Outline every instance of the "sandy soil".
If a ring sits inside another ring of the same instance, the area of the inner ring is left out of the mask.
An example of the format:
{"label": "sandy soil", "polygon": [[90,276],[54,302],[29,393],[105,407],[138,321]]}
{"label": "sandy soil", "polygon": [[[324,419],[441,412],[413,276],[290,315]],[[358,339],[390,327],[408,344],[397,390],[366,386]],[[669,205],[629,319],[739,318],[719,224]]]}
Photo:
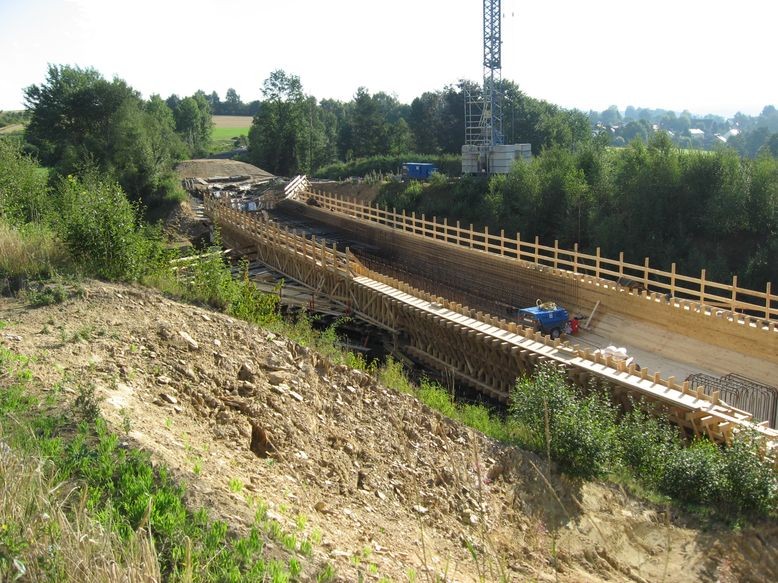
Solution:
{"label": "sandy soil", "polygon": [[176,171],[181,178],[204,178],[238,176],[238,175],[249,176],[253,178],[273,178],[273,175],[255,166],[246,163],[228,159],[195,159],[183,161],[177,165]]}
{"label": "sandy soil", "polygon": [[[314,352],[261,329],[202,308],[175,302],[147,289],[94,282],[86,284],[87,296],[54,306],[31,310],[15,299],[0,298],[0,345],[30,356],[35,380],[44,391],[60,384],[59,398],[72,400],[75,383],[87,379],[97,387],[103,413],[117,431],[148,451],[187,484],[191,503],[204,506],[239,530],[250,524],[254,497],[267,501],[273,516],[291,526],[299,513],[308,517],[307,529],[319,529],[324,536],[304,574],[309,577],[324,560],[334,563],[340,581],[389,579],[406,582],[411,568],[422,582],[435,572],[450,581],[497,581],[502,573],[508,581],[773,581],[778,569],[778,527],[773,522],[735,532],[652,506],[607,483],[571,483],[535,455],[494,442],[431,411],[411,397],[382,386],[366,374],[333,364]],[[237,480],[245,486],[237,494],[229,486]]]}

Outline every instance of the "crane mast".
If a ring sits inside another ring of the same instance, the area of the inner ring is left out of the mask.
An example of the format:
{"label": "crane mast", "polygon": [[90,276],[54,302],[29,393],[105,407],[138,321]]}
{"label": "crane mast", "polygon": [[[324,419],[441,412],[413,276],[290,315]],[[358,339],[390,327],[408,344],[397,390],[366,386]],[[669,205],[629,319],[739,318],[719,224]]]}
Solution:
{"label": "crane mast", "polygon": [[503,98],[502,73],[501,0],[483,0],[483,87],[474,90],[463,85],[465,100],[465,143],[462,148],[462,170],[464,174],[497,173],[507,173],[517,159],[531,157],[531,149],[529,144],[504,145],[502,105]]}
{"label": "crane mast", "polygon": [[482,125],[485,144],[491,146],[503,143],[502,122],[502,106],[501,59],[501,0],[483,0],[483,56],[484,104],[482,114]]}

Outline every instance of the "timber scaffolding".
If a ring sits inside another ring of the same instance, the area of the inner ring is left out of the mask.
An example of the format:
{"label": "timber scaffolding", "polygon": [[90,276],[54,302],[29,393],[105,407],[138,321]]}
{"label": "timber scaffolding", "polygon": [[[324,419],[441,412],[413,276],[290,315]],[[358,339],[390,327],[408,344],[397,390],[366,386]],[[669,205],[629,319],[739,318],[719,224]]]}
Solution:
{"label": "timber scaffolding", "polygon": [[516,378],[543,363],[549,363],[560,368],[570,380],[581,386],[587,386],[592,378],[604,385],[620,400],[632,396],[659,405],[672,421],[698,435],[705,434],[717,442],[729,442],[734,431],[750,428],[764,436],[771,445],[778,443],[778,432],[761,423],[753,423],[751,414],[722,402],[717,392],[707,396],[702,388],[693,389],[688,381],[678,383],[674,377],[662,378],[660,374],[603,356],[559,339],[553,340],[535,331],[414,288],[409,285],[366,268],[349,250],[339,251],[336,246],[302,236],[273,224],[263,216],[238,211],[215,199],[206,196],[205,211],[221,229],[223,240],[242,247],[287,277],[304,285],[314,292],[327,295],[348,312],[401,338],[412,356],[472,387],[506,403]]}

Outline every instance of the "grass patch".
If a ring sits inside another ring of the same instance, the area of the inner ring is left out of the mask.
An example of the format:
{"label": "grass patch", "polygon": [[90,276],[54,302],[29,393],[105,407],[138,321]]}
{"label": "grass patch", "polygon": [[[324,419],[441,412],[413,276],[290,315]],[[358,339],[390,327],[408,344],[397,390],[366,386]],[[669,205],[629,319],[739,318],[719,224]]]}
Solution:
{"label": "grass patch", "polygon": [[32,223],[18,227],[14,227],[0,220],[0,278],[12,278],[33,279],[49,277],[59,270],[70,267],[70,258],[64,247],[58,240],[53,231],[44,225]]}
{"label": "grass patch", "polygon": [[211,131],[211,137],[209,147],[210,153],[216,153],[229,151],[241,146],[248,146],[248,136],[252,121],[252,117],[248,116],[213,116],[214,125]]}
{"label": "grass patch", "polygon": [[[296,548],[306,542],[305,553],[311,554],[311,540],[294,533],[286,533],[278,522],[267,519],[266,512],[257,512],[256,522],[244,537],[231,533],[226,523],[211,519],[203,508],[193,512],[184,505],[184,488],[173,480],[168,469],[161,465],[153,466],[147,453],[123,446],[99,416],[92,386],[85,383],[71,409],[54,411],[36,399],[29,390],[32,377],[25,358],[0,347],[0,491],[0,580],[115,580],[103,569],[112,568],[118,573],[136,573],[126,580],[204,581],[288,581],[301,575],[303,568]],[[272,559],[264,550],[268,537],[286,543],[287,553],[274,552]]]}
{"label": "grass patch", "polygon": [[0,441],[0,546],[0,581],[33,580],[57,581],[160,580],[159,566],[153,542],[147,530],[142,529],[123,538],[113,529],[104,527],[85,506],[88,490],[72,481],[60,478],[57,465],[44,456],[33,454],[18,455]]}
{"label": "grass patch", "polygon": [[211,138],[213,141],[226,140],[231,140],[240,136],[248,136],[250,126],[244,127],[212,127]]}

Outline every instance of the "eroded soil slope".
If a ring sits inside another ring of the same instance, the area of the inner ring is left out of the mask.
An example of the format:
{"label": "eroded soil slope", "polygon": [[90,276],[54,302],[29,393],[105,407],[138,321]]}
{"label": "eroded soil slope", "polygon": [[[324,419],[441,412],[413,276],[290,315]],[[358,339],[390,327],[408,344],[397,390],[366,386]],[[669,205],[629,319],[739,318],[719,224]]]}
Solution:
{"label": "eroded soil slope", "polygon": [[454,581],[498,580],[502,573],[510,581],[773,581],[778,570],[778,529],[773,523],[735,533],[713,525],[702,529],[689,520],[636,500],[613,485],[572,483],[552,471],[535,455],[501,445],[441,417],[411,397],[381,386],[371,376],[333,364],[315,353],[264,330],[199,307],[178,303],[144,288],[90,282],[85,297],[51,307],[31,309],[14,299],[0,298],[0,344],[33,357],[31,367],[43,391],[60,387],[61,399],[73,399],[79,383],[95,384],[103,413],[117,431],[167,465],[188,485],[192,505],[202,505],[240,531],[252,520],[251,498],[266,500],[273,516],[292,525],[299,514],[307,517],[306,529],[324,533],[307,576],[325,561],[334,563],[339,581],[378,580],[408,581],[411,568],[423,582],[427,571]]}

